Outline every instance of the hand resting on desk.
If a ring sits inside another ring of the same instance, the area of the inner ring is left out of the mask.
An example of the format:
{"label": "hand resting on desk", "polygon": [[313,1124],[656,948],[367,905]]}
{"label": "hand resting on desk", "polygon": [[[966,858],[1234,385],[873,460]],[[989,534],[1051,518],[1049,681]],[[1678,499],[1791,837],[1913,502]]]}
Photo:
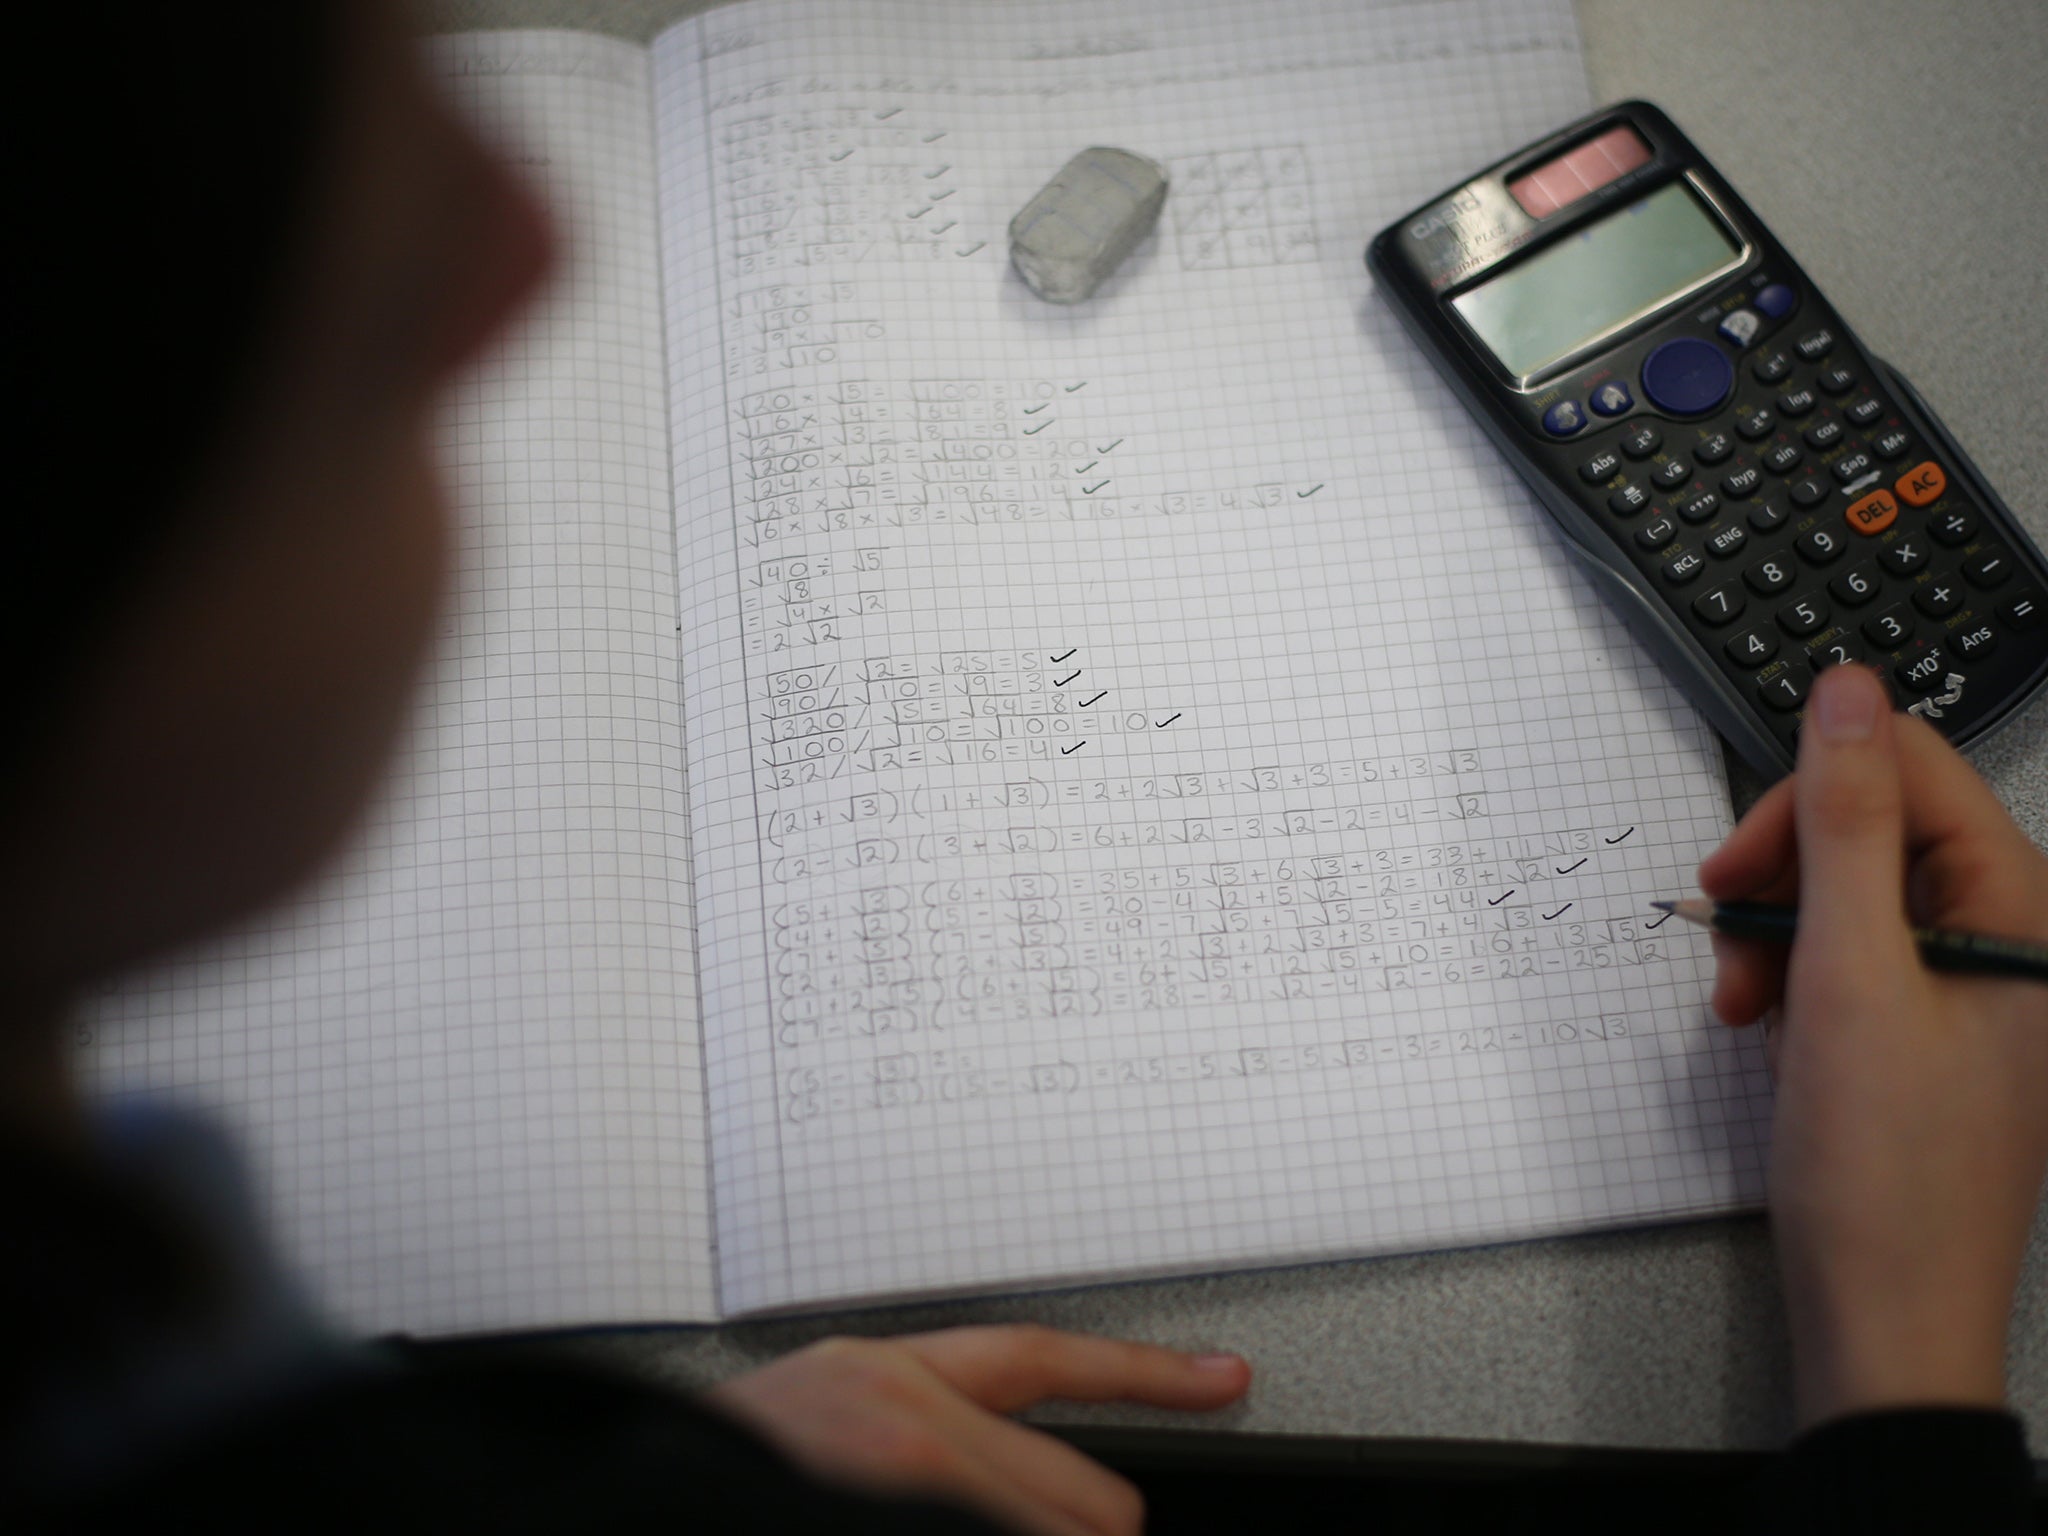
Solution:
{"label": "hand resting on desk", "polygon": [[2048,989],[2036,983],[1934,973],[1921,963],[1908,931],[1913,924],[2048,940],[2048,862],[2006,814],[1988,787],[1930,726],[1892,713],[1873,674],[1842,666],[1817,680],[1794,774],[1765,794],[1698,874],[1713,899],[1799,902],[1798,941],[1787,950],[1717,935],[1716,1013],[1735,1026],[1766,1020],[1778,1090],[1768,1189],[1793,1342],[1797,1415],[1803,1427],[1862,1410],[1908,1406],[1996,1406],[2001,1403],[2007,1318],[2048,1158]]}
{"label": "hand resting on desk", "polygon": [[961,1328],[884,1340],[837,1338],[823,1341],[719,1387],[709,1399],[815,1474],[877,1492],[948,1497],[1015,1530],[1052,1536],[1133,1536],[1143,1526],[1143,1503],[1127,1481],[1062,1442],[1002,1417],[1049,1398],[1128,1401],[1182,1409],[1216,1409],[1240,1397],[1249,1383],[1249,1366],[1234,1354],[1191,1356],[1158,1347],[1064,1333],[1038,1326]]}

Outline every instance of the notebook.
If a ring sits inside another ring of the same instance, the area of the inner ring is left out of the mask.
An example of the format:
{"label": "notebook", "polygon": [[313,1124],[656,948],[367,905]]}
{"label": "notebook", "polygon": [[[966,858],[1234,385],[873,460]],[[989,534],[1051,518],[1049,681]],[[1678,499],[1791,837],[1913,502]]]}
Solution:
{"label": "notebook", "polygon": [[[395,770],[344,860],[284,907],[108,989],[80,1019],[81,1050],[100,1091],[172,1094],[215,1110],[250,1146],[282,1248],[341,1320],[430,1333],[728,1316],[1481,1243],[1721,1212],[1760,1204],[1769,1086],[1754,1048],[1706,1021],[1707,946],[1646,906],[1681,891],[1730,822],[1717,742],[1577,575],[1543,515],[1372,294],[1360,251],[1387,219],[1589,105],[1566,0],[927,3],[923,0],[753,0],[683,22],[646,48],[586,35],[524,31],[435,39],[432,68],[553,201],[569,252],[554,291],[447,414],[444,445],[461,506],[461,579]],[[1172,177],[1160,224],[1091,301],[1066,309],[1035,299],[1007,264],[1006,221],[1073,152],[1096,143],[1148,155]]]}

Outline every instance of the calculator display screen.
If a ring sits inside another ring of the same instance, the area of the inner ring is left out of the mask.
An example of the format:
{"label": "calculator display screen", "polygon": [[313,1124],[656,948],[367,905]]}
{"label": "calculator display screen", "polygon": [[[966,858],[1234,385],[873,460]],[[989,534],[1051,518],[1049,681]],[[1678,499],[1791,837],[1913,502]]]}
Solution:
{"label": "calculator display screen", "polygon": [[1526,378],[1630,319],[1648,313],[1730,263],[1741,249],[1683,182],[1674,182],[1591,224],[1507,271],[1453,298],[1450,303],[1511,374]]}

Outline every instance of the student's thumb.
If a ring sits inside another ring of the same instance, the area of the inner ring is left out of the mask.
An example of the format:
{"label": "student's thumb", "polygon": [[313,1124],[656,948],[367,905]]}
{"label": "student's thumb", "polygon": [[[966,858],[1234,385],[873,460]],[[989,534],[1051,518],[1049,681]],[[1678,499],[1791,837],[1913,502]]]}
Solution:
{"label": "student's thumb", "polygon": [[1857,665],[1827,668],[1815,681],[1802,726],[1794,788],[1800,886],[1799,961],[1831,970],[1866,965],[1871,957],[1900,954],[1905,946],[1904,825],[1901,782],[1889,699],[1879,676]]}

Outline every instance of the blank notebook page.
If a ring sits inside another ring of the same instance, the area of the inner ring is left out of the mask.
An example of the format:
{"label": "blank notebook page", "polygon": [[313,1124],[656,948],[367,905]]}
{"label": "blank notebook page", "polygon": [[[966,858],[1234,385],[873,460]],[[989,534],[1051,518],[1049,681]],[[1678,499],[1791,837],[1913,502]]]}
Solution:
{"label": "blank notebook page", "polygon": [[[1647,901],[1680,893],[1730,819],[1714,738],[1573,569],[1547,519],[1372,292],[1360,252],[1380,225],[1588,106],[1575,26],[1565,0],[1400,3],[846,4],[766,0],[685,22],[654,49],[690,749],[723,1305],[726,1311],[1468,1243],[1757,1204],[1768,1091],[1754,1048],[1705,1020],[1706,943],[1656,923]],[[1173,179],[1159,227],[1089,303],[1061,309],[1034,298],[1007,265],[1006,222],[1070,155],[1095,143],[1157,158]]]}
{"label": "blank notebook page", "polygon": [[460,1330],[711,1316],[710,1235],[680,722],[646,53],[599,39],[526,33],[439,40],[431,57],[454,96],[501,140],[554,207],[567,252],[551,293],[447,415],[442,438],[459,494],[458,587],[388,791],[336,869],[280,911],[118,990],[87,1020],[97,1077],[106,1088],[141,1087],[216,1107],[250,1149],[283,1245],[339,1317],[367,1329]]}

